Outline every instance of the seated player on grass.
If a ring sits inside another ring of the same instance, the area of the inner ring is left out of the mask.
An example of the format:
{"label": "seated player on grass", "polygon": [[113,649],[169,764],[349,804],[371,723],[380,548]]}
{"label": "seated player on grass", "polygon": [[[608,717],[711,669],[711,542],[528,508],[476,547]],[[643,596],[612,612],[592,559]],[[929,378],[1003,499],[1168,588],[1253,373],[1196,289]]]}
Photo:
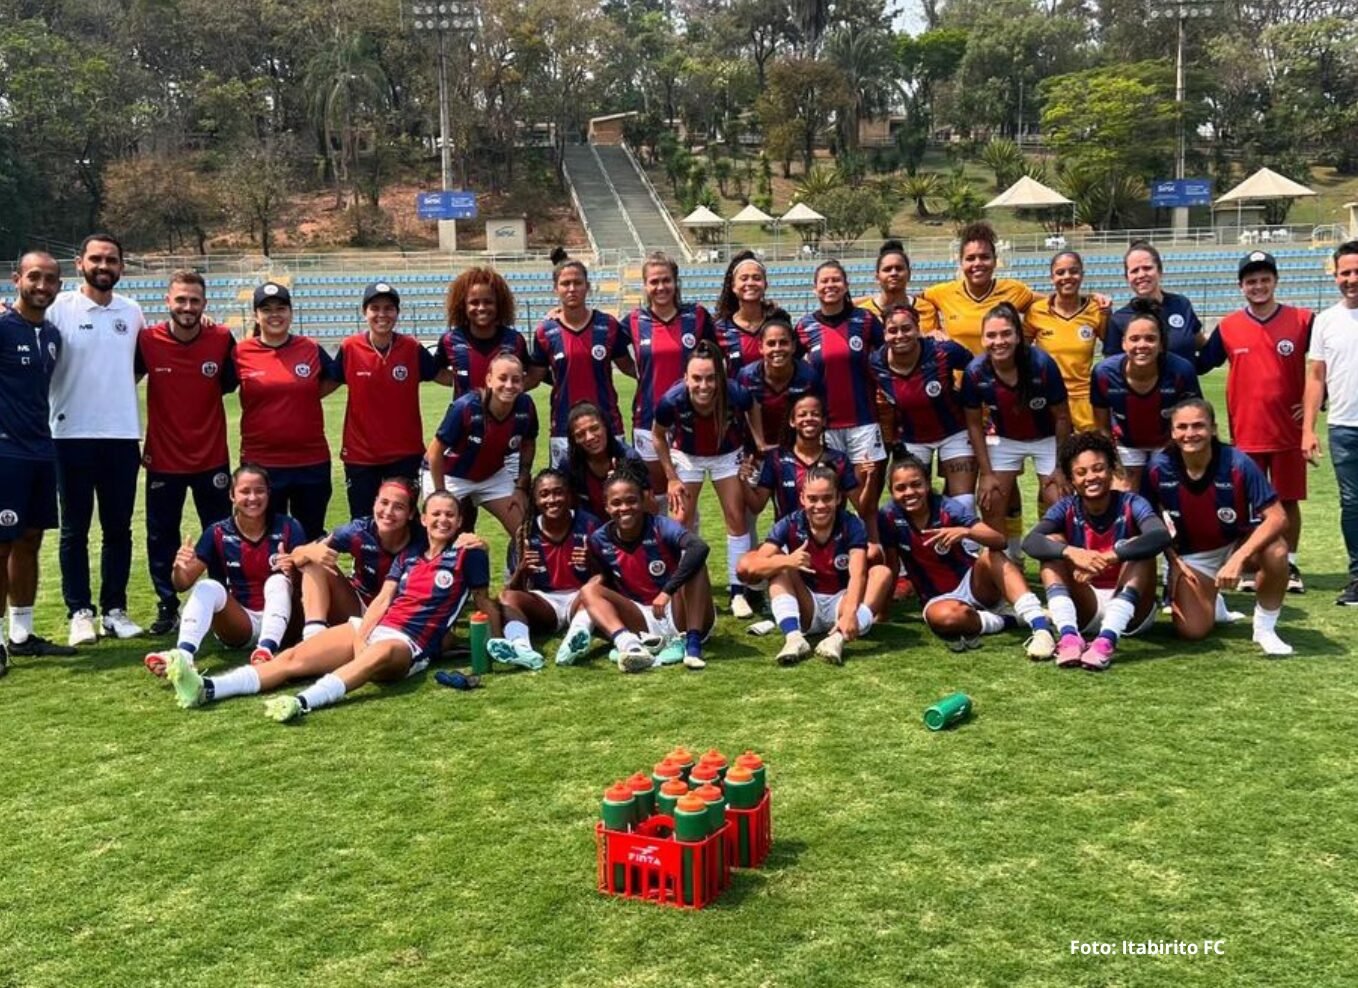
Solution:
{"label": "seated player on grass", "polygon": [[739,561],[739,569],[746,582],[768,580],[772,615],[787,638],[775,660],[781,665],[796,664],[813,651],[806,635],[826,633],[814,651],[836,666],[843,663],[843,644],[866,634],[884,612],[893,586],[892,571],[885,566],[868,564],[868,536],[863,522],[842,507],[837,471],[820,463],[808,469],[800,497],[801,509],[778,519],[759,548],[748,552]]}
{"label": "seated player on grass", "polygon": [[176,657],[191,668],[198,649],[210,629],[226,647],[241,648],[257,643],[250,657],[250,663],[268,662],[281,644],[292,616],[291,551],[306,540],[300,524],[288,515],[269,515],[269,478],[266,469],[246,463],[234,470],[231,479],[232,516],[208,526],[195,546],[183,545],[175,556],[171,577],[176,592],[192,589],[183,608],[176,648],[147,654],[143,664],[157,676],[165,676],[167,665]]}
{"label": "seated player on grass", "polygon": [[[304,641],[328,627],[362,615],[381,590],[392,564],[408,553],[420,553],[426,548],[424,532],[415,521],[415,493],[411,482],[403,478],[386,478],[381,483],[369,517],[358,518],[336,529],[327,538],[295,548],[290,557],[300,574],[304,621],[302,636]],[[340,553],[349,555],[353,561],[352,575],[346,579],[336,567]]]}
{"label": "seated player on grass", "polygon": [[[1142,496],[1113,488],[1120,461],[1112,440],[1100,431],[1071,436],[1059,450],[1060,469],[1075,491],[1051,507],[1023,543],[1024,552],[1041,562],[1041,577],[1060,642],[1054,642],[1050,631],[1035,632],[1028,645],[1028,656],[1038,661],[1055,656],[1057,666],[1102,671],[1109,667],[1120,637],[1136,634],[1148,628],[1155,618],[1155,560],[1170,544],[1169,530]],[[1096,636],[1086,644],[1083,633]]]}
{"label": "seated player on grass", "polygon": [[644,511],[644,481],[626,464],[604,484],[609,520],[589,537],[591,564],[599,573],[580,590],[580,603],[600,633],[615,644],[610,655],[624,672],[637,672],[656,664],[665,665],[681,661],[688,669],[705,669],[701,645],[715,623],[715,608],[706,563],[710,548],[700,537],[673,520]]}
{"label": "seated player on grass", "polygon": [[489,639],[488,652],[493,659],[540,670],[544,657],[532,647],[531,633],[552,634],[566,629],[555,658],[557,665],[571,665],[589,649],[592,627],[588,613],[580,605],[580,590],[590,577],[588,539],[601,522],[588,512],[572,509],[569,478],[560,469],[546,468],[537,474],[532,484],[530,512],[511,543],[509,562],[511,573],[500,596],[505,637]]}
{"label": "seated player on grass", "polygon": [[493,616],[497,613],[488,595],[489,565],[484,546],[460,547],[458,501],[448,492],[437,492],[426,498],[422,520],[429,537],[426,551],[401,557],[387,576],[381,591],[363,616],[328,629],[261,665],[244,665],[217,676],[203,677],[183,654],[172,655],[167,671],[181,707],[195,707],[226,698],[272,690],[298,678],[321,677],[298,695],[275,696],[266,702],[265,715],[281,723],[334,703],[369,681],[396,682],[422,671],[442,652],[444,638],[470,595],[478,608]]}
{"label": "seated player on grass", "polygon": [[[929,472],[923,461],[908,454],[895,462],[888,476],[889,502],[879,514],[879,526],[887,566],[894,575],[902,565],[922,601],[922,616],[927,626],[956,653],[980,647],[980,636],[998,633],[1023,621],[1037,636],[1045,632],[1050,638],[1050,625],[1035,594],[1029,590],[1022,572],[1005,553],[1006,537],[1002,532],[979,520],[970,505],[932,490]],[[974,557],[966,546],[968,540],[981,548]],[[1014,613],[1000,613],[1012,605]]]}
{"label": "seated player on grass", "polygon": [[1256,606],[1253,617],[1253,640],[1269,656],[1287,656],[1294,650],[1277,635],[1276,627],[1288,581],[1286,515],[1273,488],[1252,458],[1217,439],[1214,407],[1204,399],[1190,399],[1177,405],[1170,414],[1170,445],[1150,459],[1143,478],[1143,494],[1170,524],[1174,543],[1169,555],[1169,590],[1174,627],[1179,636],[1188,640],[1203,640],[1218,622],[1231,620],[1219,592],[1234,589],[1244,573],[1257,572]]}
{"label": "seated player on grass", "polygon": [[655,511],[655,500],[649,489],[649,471],[640,454],[619,435],[610,432],[604,414],[598,406],[583,400],[572,408],[567,421],[566,452],[561,465],[568,474],[575,508],[584,510],[599,520],[607,517],[603,494],[604,481],[623,463],[628,462],[647,473],[645,502],[647,511]]}

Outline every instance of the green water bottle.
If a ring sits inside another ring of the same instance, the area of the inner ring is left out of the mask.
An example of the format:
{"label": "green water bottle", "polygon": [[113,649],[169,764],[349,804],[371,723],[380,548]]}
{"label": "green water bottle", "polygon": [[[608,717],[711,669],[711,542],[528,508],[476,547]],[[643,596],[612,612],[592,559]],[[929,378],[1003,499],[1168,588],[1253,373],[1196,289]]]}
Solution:
{"label": "green water bottle", "polygon": [[656,788],[652,780],[642,772],[637,772],[627,779],[627,784],[633,793],[636,803],[637,823],[643,822],[655,813],[656,807]]}
{"label": "green water bottle", "polygon": [[[729,807],[733,810],[753,810],[758,804],[763,795],[750,769],[738,763],[728,771],[725,782],[725,792]],[[730,815],[735,825],[736,859],[739,867],[750,867],[752,855],[751,814],[735,813]]]}
{"label": "green water bottle", "polygon": [[472,614],[469,620],[469,641],[473,674],[484,676],[490,672],[490,664],[487,646],[489,635],[489,616],[483,612],[477,611]]}
{"label": "green water bottle", "polygon": [[669,779],[661,786],[656,798],[658,813],[673,817],[678,799],[690,792],[687,784],[681,779]]}
{"label": "green water bottle", "polygon": [[[629,831],[633,828],[636,818],[636,802],[631,788],[624,782],[619,781],[605,790],[602,803],[601,818],[604,826],[607,830],[620,831]],[[625,887],[626,870],[624,865],[617,863],[613,866],[611,891],[621,893]]]}
{"label": "green water bottle", "polygon": [[666,757],[680,766],[682,778],[687,782],[695,762],[693,756],[686,747],[679,745],[674,748]]}
{"label": "green water bottle", "polygon": [[718,860],[723,861],[727,852],[725,822],[726,799],[721,789],[713,784],[704,784],[693,791],[700,798],[707,804],[709,832],[718,836],[714,844]]}
{"label": "green water bottle", "polygon": [[[697,795],[691,793],[678,798],[675,809],[675,839],[682,845],[700,844],[709,834],[709,816],[707,804]],[[695,885],[702,880],[702,876],[695,873],[696,852],[690,846],[684,846],[681,855],[682,887],[682,904],[691,905],[695,903]]]}
{"label": "green water bottle", "polygon": [[972,710],[972,702],[970,697],[963,693],[957,692],[936,702],[924,711],[924,722],[929,731],[939,731],[958,724],[968,717]]}
{"label": "green water bottle", "polygon": [[766,767],[760,756],[751,750],[747,750],[735,758],[735,766],[742,767],[748,770],[754,778],[759,796],[761,799],[766,789]]}

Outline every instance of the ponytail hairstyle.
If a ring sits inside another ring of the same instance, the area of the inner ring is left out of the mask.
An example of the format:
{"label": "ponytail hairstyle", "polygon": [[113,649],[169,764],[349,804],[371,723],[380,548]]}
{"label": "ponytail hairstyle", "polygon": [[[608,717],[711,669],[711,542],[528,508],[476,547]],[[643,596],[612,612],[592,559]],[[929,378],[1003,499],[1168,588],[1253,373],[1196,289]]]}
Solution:
{"label": "ponytail hairstyle", "polygon": [[834,467],[824,461],[820,460],[808,468],[804,477],[803,488],[814,480],[828,480],[836,494],[840,493],[839,476]]}
{"label": "ponytail hairstyle", "polygon": [[588,269],[583,261],[571,258],[563,247],[558,246],[551,251],[550,258],[553,265],[552,277],[553,287],[555,288],[564,272],[569,269],[578,269],[588,286],[589,280]]}
{"label": "ponytail hairstyle", "polygon": [[674,304],[677,310],[682,305],[681,282],[678,263],[673,257],[664,251],[654,250],[646,254],[641,266],[641,272],[643,297],[647,308],[651,306],[651,301],[645,290],[645,283],[648,269],[652,267],[665,267],[669,269],[673,277],[675,288]]}
{"label": "ponytail hairstyle", "polygon": [[717,384],[714,397],[714,411],[713,415],[717,434],[721,435],[728,425],[727,382],[724,357],[720,346],[710,340],[700,340],[690,354],[685,363],[685,375],[689,364],[696,360],[709,360],[713,363]]}
{"label": "ponytail hairstyle", "polygon": [[[501,349],[492,355],[487,364],[487,381],[489,381],[490,370],[495,364],[506,361],[511,361],[519,367],[522,373],[524,369],[523,362],[511,349]],[[488,406],[491,394],[491,389],[488,382],[481,390],[481,397],[483,404]]]}
{"label": "ponytail hairstyle", "polygon": [[580,401],[571,407],[566,424],[567,451],[566,470],[571,488],[577,497],[582,496],[586,490],[588,472],[587,455],[574,439],[574,428],[579,419],[594,418],[600,423],[606,437],[605,455],[622,463],[625,457],[625,450],[619,437],[610,431],[608,420],[598,405],[588,401]]}
{"label": "ponytail hairstyle", "polygon": [[875,270],[880,271],[883,260],[887,257],[893,255],[899,255],[904,262],[907,272],[911,271],[911,262],[909,256],[900,240],[894,239],[889,239],[882,244],[877,255]]}
{"label": "ponytail hairstyle", "polygon": [[263,482],[266,489],[271,489],[271,479],[268,471],[265,467],[253,462],[244,462],[239,465],[231,472],[231,489],[233,490],[239,478],[245,475],[253,475],[259,477]]}
{"label": "ponytail hairstyle", "polygon": [[1152,259],[1158,272],[1163,274],[1164,270],[1163,260],[1158,250],[1150,241],[1142,239],[1131,242],[1124,254],[1124,276],[1127,272],[1127,263],[1131,254],[1135,252],[1146,252]]}
{"label": "ponytail hairstyle", "polygon": [[[982,326],[992,319],[1003,319],[1012,327],[1016,335],[1015,360],[1018,376],[1016,391],[1023,404],[1027,405],[1032,395],[1032,369],[1031,350],[1022,330],[1022,318],[1015,307],[1010,302],[1000,302],[987,312],[982,321]],[[990,362],[989,356],[985,359]]]}
{"label": "ponytail hairstyle", "polygon": [[1163,375],[1168,357],[1168,327],[1161,304],[1151,299],[1138,297],[1132,299],[1127,307],[1133,311],[1126,327],[1137,321],[1151,321],[1156,325],[1159,338],[1159,350],[1157,356],[1157,375]]}
{"label": "ponytail hairstyle", "polygon": [[[730,320],[739,309],[739,301],[734,292],[734,279],[737,269],[745,263],[752,263],[758,266],[765,277],[765,285],[767,294],[767,270],[752,250],[746,249],[735,254],[728,265],[719,294],[714,315],[717,320]],[[764,319],[769,318],[773,307],[766,297],[763,301]]]}
{"label": "ponytail hairstyle", "polygon": [[545,479],[557,479],[570,491],[571,483],[569,476],[562,470],[548,465],[533,476],[530,486],[530,495],[528,499],[528,506],[523,519],[513,535],[513,542],[518,560],[522,560],[524,556],[539,515],[536,497],[537,486]]}

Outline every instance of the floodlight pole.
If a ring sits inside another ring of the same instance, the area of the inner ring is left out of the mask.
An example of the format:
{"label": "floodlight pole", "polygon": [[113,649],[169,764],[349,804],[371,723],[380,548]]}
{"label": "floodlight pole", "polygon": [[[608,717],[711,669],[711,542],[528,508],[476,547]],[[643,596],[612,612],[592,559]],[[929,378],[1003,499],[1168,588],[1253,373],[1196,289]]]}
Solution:
{"label": "floodlight pole", "polygon": [[[417,0],[412,5],[414,31],[435,33],[437,41],[437,61],[441,178],[441,190],[450,190],[453,184],[451,150],[450,97],[447,79],[447,36],[451,31],[468,32],[475,28],[475,15],[469,0]],[[456,251],[456,220],[438,220],[440,250]]]}
{"label": "floodlight pole", "polygon": [[[1185,102],[1186,98],[1185,71],[1186,23],[1189,18],[1211,15],[1212,0],[1151,0],[1149,14],[1152,19],[1174,17],[1177,27],[1175,101],[1176,105],[1176,137],[1175,178],[1181,180],[1186,177],[1186,155]],[[1173,210],[1173,229],[1176,237],[1188,231],[1189,211],[1187,206],[1176,206]]]}

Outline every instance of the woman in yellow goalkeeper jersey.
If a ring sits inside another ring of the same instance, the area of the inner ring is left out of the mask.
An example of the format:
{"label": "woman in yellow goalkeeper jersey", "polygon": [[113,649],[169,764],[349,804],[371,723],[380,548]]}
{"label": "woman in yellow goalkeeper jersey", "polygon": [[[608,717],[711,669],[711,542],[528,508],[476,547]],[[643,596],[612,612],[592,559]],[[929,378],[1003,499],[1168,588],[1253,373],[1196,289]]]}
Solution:
{"label": "woman in yellow goalkeeper jersey", "polygon": [[1053,256],[1049,267],[1054,293],[1035,300],[1024,315],[1024,336],[1056,361],[1067,388],[1072,425],[1075,431],[1093,431],[1096,426],[1090,402],[1090,384],[1096,349],[1105,336],[1108,312],[1096,298],[1081,294],[1084,273],[1082,257],[1075,251],[1063,251]]}
{"label": "woman in yellow goalkeeper jersey", "polygon": [[975,355],[981,354],[981,329],[986,313],[1002,302],[1007,302],[1021,313],[1026,311],[1036,297],[1033,291],[1020,280],[996,277],[998,262],[995,231],[988,222],[977,222],[964,227],[960,234],[959,278],[927,287],[919,295],[916,307],[921,316],[921,331],[945,336],[964,346]]}

